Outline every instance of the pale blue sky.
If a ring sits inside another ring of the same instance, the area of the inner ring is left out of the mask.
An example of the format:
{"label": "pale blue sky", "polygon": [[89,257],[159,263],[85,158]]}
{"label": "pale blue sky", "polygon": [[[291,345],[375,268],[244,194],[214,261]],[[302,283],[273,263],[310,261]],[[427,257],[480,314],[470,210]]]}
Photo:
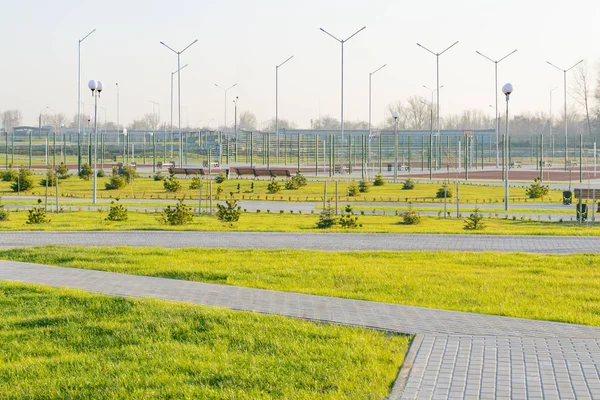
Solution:
{"label": "pale blue sky", "polygon": [[[389,65],[373,77],[373,119],[376,124],[384,119],[387,103],[417,94],[429,97],[422,85],[435,86],[435,57],[416,46],[416,41],[438,52],[459,39],[459,44],[440,58],[442,91],[441,113],[455,113],[467,108],[486,109],[494,102],[493,65],[474,53],[479,50],[493,58],[499,58],[517,47],[519,51],[499,65],[499,84],[509,81],[516,87],[511,103],[514,112],[548,110],[548,88],[556,85],[554,111],[558,116],[562,106],[562,74],[546,64],[546,59],[566,68],[583,57],[595,74],[600,55],[600,1],[515,0],[493,1],[458,0],[388,1],[325,0],[283,1],[266,0],[242,1],[172,0],[122,1],[22,0],[4,2],[0,29],[1,78],[0,109],[18,108],[23,111],[24,123],[35,124],[40,109],[47,106],[70,117],[77,112],[77,41],[95,27],[97,31],[82,43],[82,86],[86,88],[88,79],[102,79],[106,86],[100,103],[107,108],[108,120],[116,120],[116,97],[115,82],[119,82],[121,97],[121,124],[152,111],[150,100],[161,103],[161,120],[169,121],[170,73],[176,69],[176,56],[158,43],[162,40],[174,48],[182,48],[194,39],[200,40],[182,56],[182,64],[191,64],[182,73],[182,120],[193,125],[210,120],[213,127],[223,122],[223,93],[213,84],[228,85],[239,82],[228,98],[228,121],[233,118],[232,96],[239,95],[240,110],[250,110],[257,115],[259,123],[275,116],[275,65],[295,54],[294,59],[280,69],[280,116],[305,127],[320,114],[340,117],[340,45],[318,29],[323,28],[339,37],[346,37],[365,24],[367,28],[345,45],[345,114],[347,120],[368,120],[368,74],[385,62]],[[90,91],[82,89],[82,101],[91,104]]]}

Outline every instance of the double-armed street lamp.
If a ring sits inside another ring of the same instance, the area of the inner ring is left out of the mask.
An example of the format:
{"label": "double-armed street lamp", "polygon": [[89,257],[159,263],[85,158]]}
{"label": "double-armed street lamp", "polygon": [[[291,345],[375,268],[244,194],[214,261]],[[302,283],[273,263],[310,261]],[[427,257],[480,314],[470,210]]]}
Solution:
{"label": "double-armed street lamp", "polygon": [[503,93],[505,94],[506,102],[506,118],[504,150],[504,164],[506,169],[505,184],[505,211],[508,211],[509,207],[509,167],[509,145],[508,147],[509,139],[509,99],[510,95],[513,91],[513,87],[510,83],[506,83],[502,88]]}
{"label": "double-armed street lamp", "polygon": [[[478,51],[476,51],[477,54],[494,63],[495,67],[495,114],[497,115],[499,114],[498,107],[498,64],[505,59],[516,52],[518,50],[516,49],[511,52],[498,60],[494,60]],[[500,119],[496,118],[496,125],[495,129],[496,133],[496,168],[499,168],[499,120]]]}
{"label": "double-armed street lamp", "polygon": [[275,101],[276,105],[275,127],[277,144],[276,149],[276,160],[278,164],[279,162],[279,132],[278,109],[278,69],[289,61],[295,56],[293,55],[292,55],[280,64],[276,66],[276,97]]}
{"label": "double-armed street lamp", "polygon": [[394,133],[395,139],[395,146],[394,144],[395,152],[394,173],[394,183],[397,183],[398,161],[398,123],[399,113],[398,111],[394,111],[392,115],[393,115],[395,126],[395,135]]}
{"label": "double-armed street lamp", "polygon": [[378,68],[374,71],[369,73],[369,110],[368,117],[369,115],[368,126],[368,132],[369,136],[368,141],[368,160],[369,170],[371,167],[371,148],[372,128],[372,76],[376,73],[388,65],[384,64]]}
{"label": "double-armed street lamp", "polygon": [[180,74],[181,70],[180,61],[180,57],[182,53],[198,41],[197,38],[181,51],[177,51],[167,45],[161,41],[160,44],[161,44],[176,54],[177,54],[177,64],[178,84],[178,116],[179,138],[179,167],[183,167],[183,160],[182,156],[183,146],[182,136],[181,117],[181,83]]}
{"label": "double-armed street lamp", "polygon": [[[78,42],[78,81],[77,85],[78,99],[78,110],[77,114],[78,128],[78,137],[81,136],[81,112],[80,108],[81,104],[81,88],[80,90],[81,85],[80,81],[81,61],[81,43],[88,37],[96,31],[96,29],[94,29],[91,31],[81,39]],[[81,170],[81,157],[79,154],[78,159],[78,172],[82,171]],[[80,152],[80,147],[79,150]]]}
{"label": "double-armed street lamp", "polygon": [[170,158],[173,159],[173,143],[174,139],[173,124],[173,85],[174,75],[179,73],[182,70],[188,66],[188,64],[185,64],[184,66],[175,71],[171,73],[170,101],[170,154]]}
{"label": "double-armed street lamp", "polygon": [[567,72],[569,71],[584,61],[585,60],[580,60],[569,68],[567,69],[562,69],[551,62],[547,61],[547,63],[562,72],[563,72],[564,86],[564,116],[565,138],[565,156],[564,160],[565,164],[565,171],[567,170],[568,154],[568,132],[567,109]]}
{"label": "double-armed street lamp", "polygon": [[[344,44],[348,41],[366,28],[365,25],[347,38],[342,40],[333,35],[322,28],[319,29],[337,41],[341,44],[341,115],[340,128],[342,145],[340,149],[342,165],[344,164],[343,152],[344,146],[343,147],[344,135]],[[350,171],[350,168],[347,170]]]}
{"label": "double-armed street lamp", "polygon": [[96,204],[97,177],[97,146],[98,142],[97,137],[97,119],[98,99],[103,89],[103,83],[100,81],[90,80],[88,83],[88,87],[91,91],[94,98],[94,131],[94,154],[93,165],[94,163],[93,172],[93,204]]}

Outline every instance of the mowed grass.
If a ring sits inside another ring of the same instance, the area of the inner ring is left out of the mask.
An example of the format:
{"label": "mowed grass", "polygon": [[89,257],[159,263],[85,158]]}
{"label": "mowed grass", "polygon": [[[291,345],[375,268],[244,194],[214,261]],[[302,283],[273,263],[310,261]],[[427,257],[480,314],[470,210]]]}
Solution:
{"label": "mowed grass", "polygon": [[[161,225],[157,219],[161,208],[156,208],[157,212],[129,211],[128,221],[106,221],[109,207],[104,207],[102,212],[94,211],[69,211],[57,214],[47,214],[51,221],[47,224],[27,224],[27,211],[23,210],[16,212],[10,211],[8,221],[0,222],[0,230],[87,231],[156,230],[201,231],[277,232],[315,232],[358,233],[473,234],[510,235],[545,235],[596,236],[600,235],[600,225],[591,226],[584,223],[581,227],[575,219],[570,220],[565,216],[553,216],[551,222],[546,219],[519,219],[489,218],[490,213],[484,213],[486,228],[482,230],[464,230],[464,220],[472,211],[473,207],[465,207],[462,211],[463,217],[458,219],[429,216],[423,216],[420,225],[401,225],[402,217],[394,215],[370,215],[366,211],[364,216],[357,212],[358,222],[362,226],[355,229],[347,229],[337,226],[330,229],[320,229],[315,226],[319,218],[318,211],[313,214],[281,213],[276,209],[267,211],[243,213],[239,221],[232,226],[224,224],[215,217],[206,215],[195,217],[191,223],[181,226]],[[339,207],[340,213],[345,206],[342,202]],[[560,222],[561,217],[565,222]]]}
{"label": "mowed grass", "polygon": [[[217,195],[217,186],[223,190],[221,198],[232,196],[236,199],[251,200],[302,201],[322,201],[324,193],[324,182],[310,180],[305,187],[295,190],[283,190],[285,179],[278,178],[283,189],[275,194],[269,194],[267,188],[270,180],[231,179],[219,184],[213,181],[213,196]],[[338,185],[338,195],[340,201],[405,202],[434,201],[437,191],[445,181],[441,180],[430,181],[426,180],[417,181],[414,190],[402,190],[404,177],[396,184],[389,182],[382,186],[371,186],[369,192],[352,197],[347,196],[348,187],[353,182],[358,182],[360,178],[353,180],[339,180]],[[146,199],[163,199],[176,197],[199,198],[199,189],[188,189],[192,177],[179,177],[183,188],[175,194],[166,192],[162,181],[155,181],[151,178],[136,177],[134,183],[119,190],[105,190],[105,183],[109,182],[109,177],[97,178],[97,194],[99,198]],[[503,186],[482,185],[460,182],[459,195],[461,203],[502,203],[504,196]],[[74,176],[68,179],[59,181],[59,196],[92,198],[92,181],[86,181]],[[552,189],[546,199],[528,200],[525,187],[529,183],[519,183],[520,187],[510,187],[510,203],[561,202],[563,192]],[[39,184],[43,174],[36,174],[34,178],[36,185],[31,191],[21,192],[21,195],[43,196],[46,188]],[[10,183],[0,181],[0,196],[8,197],[16,194],[10,187]],[[327,180],[327,198],[335,199],[335,183],[328,178],[320,177]],[[207,198],[209,191],[209,181],[204,179],[203,197]],[[456,197],[454,182],[449,182],[449,189]],[[52,197],[55,193],[55,187],[48,189]]]}
{"label": "mowed grass", "polygon": [[581,254],[564,256],[515,253],[403,252],[337,252],[277,250],[175,249],[122,247],[112,248],[51,246],[0,251],[0,258],[28,262],[204,282],[358,299],[444,309],[600,326],[600,255]]}
{"label": "mowed grass", "polygon": [[0,399],[45,398],[80,399],[232,399],[283,398],[306,399],[384,399],[388,394],[408,347],[409,337],[359,328],[320,324],[280,317],[144,299],[118,298],[39,286],[0,282]]}

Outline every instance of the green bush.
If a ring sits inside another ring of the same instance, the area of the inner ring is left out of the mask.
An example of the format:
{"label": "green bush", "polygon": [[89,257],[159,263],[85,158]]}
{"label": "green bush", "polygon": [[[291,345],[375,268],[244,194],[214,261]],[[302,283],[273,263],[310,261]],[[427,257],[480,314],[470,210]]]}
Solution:
{"label": "green bush", "polygon": [[215,178],[215,182],[218,184],[220,184],[227,180],[227,177],[225,173],[221,172]]}
{"label": "green bush", "polygon": [[377,174],[373,182],[373,186],[381,186],[385,185],[385,181],[381,174]]}
{"label": "green bush", "polygon": [[369,192],[370,186],[368,182],[366,180],[362,179],[363,180],[360,180],[358,184],[359,190],[361,193],[365,193]]}
{"label": "green bush", "polygon": [[3,172],[1,177],[3,182],[11,182],[16,180],[18,175],[18,172],[10,167],[9,165],[9,168]]}
{"label": "green bush", "polygon": [[358,217],[354,215],[353,211],[350,205],[347,205],[344,209],[340,218],[339,223],[341,227],[349,229],[360,227],[362,227],[363,226],[358,224]]}
{"label": "green bush", "polygon": [[225,205],[217,204],[218,209],[216,214],[218,219],[223,222],[231,224],[238,221],[242,213],[241,209],[238,205],[237,200],[227,200]]}
{"label": "green bush", "polygon": [[153,177],[154,181],[163,181],[165,178],[162,174],[161,172],[157,172]]}
{"label": "green bush", "polygon": [[297,171],[295,176],[293,176],[288,180],[285,183],[285,189],[290,190],[295,190],[299,189],[299,188],[307,185],[307,181],[306,176],[302,175],[300,171]]}
{"label": "green bush", "polygon": [[412,209],[412,205],[409,205],[409,210],[403,213],[402,216],[402,224],[407,225],[416,225],[420,223],[421,222],[421,218],[420,214]]}
{"label": "green bush", "polygon": [[542,198],[547,195],[548,195],[549,191],[549,186],[546,185],[542,185],[541,182],[540,177],[538,177],[534,179],[534,181],[530,186],[530,187],[526,189],[526,193],[529,198],[534,199]]}
{"label": "green bush", "polygon": [[58,178],[62,180],[63,179],[68,179],[71,175],[69,172],[69,168],[62,162],[57,166],[56,171],[58,175]]}
{"label": "green bush", "polygon": [[106,190],[116,190],[126,186],[127,182],[126,182],[125,178],[122,177],[117,175],[112,175],[109,181],[105,183],[105,186]]}
{"label": "green bush", "polygon": [[335,215],[335,210],[331,206],[330,202],[328,202],[328,206],[321,211],[319,216],[319,220],[317,222],[317,227],[322,229],[334,227],[338,222],[337,218]]}
{"label": "green bush", "polygon": [[351,182],[348,186],[347,191],[348,196],[357,196],[359,193],[359,187],[355,182]]}
{"label": "green bush", "polygon": [[15,192],[21,191],[25,191],[29,190],[33,188],[35,184],[32,175],[31,171],[29,169],[21,168],[18,173],[17,179],[11,184],[11,189]]}
{"label": "green bush", "polygon": [[181,198],[178,202],[175,207],[167,206],[161,213],[158,219],[160,223],[168,225],[184,225],[188,223],[193,221],[193,213],[191,208],[185,206],[183,202],[185,198]]}
{"label": "green bush", "polygon": [[101,169],[97,171],[97,177],[105,177],[106,175],[105,171],[102,169]]}
{"label": "green bush", "polygon": [[135,167],[131,166],[123,166],[121,169],[121,175],[126,181],[129,184],[133,183],[134,179],[138,177]]}
{"label": "green bush", "polygon": [[38,207],[34,207],[28,211],[28,218],[25,224],[38,224],[49,223],[50,221],[45,212],[44,207],[41,206],[42,200],[38,198]]}
{"label": "green bush", "polygon": [[201,182],[201,178],[198,176],[194,176],[191,180],[189,187],[189,189],[195,190],[200,188]]}
{"label": "green bush", "polygon": [[486,226],[484,222],[484,215],[481,213],[479,208],[475,208],[474,213],[470,214],[470,215],[465,221],[464,230],[483,230]]}
{"label": "green bush", "polygon": [[81,166],[81,169],[78,175],[82,179],[89,181],[90,179],[93,175],[93,171],[91,167],[91,166],[86,163]]}
{"label": "green bush", "polygon": [[128,211],[123,205],[118,203],[119,201],[119,197],[113,201],[111,201],[111,205],[106,220],[111,221],[126,221],[128,218]]}
{"label": "green bush", "polygon": [[171,192],[174,193],[180,190],[181,190],[182,186],[180,182],[174,174],[170,174],[170,176],[163,181],[163,184],[164,188],[167,192]]}
{"label": "green bush", "polygon": [[5,209],[3,204],[0,204],[0,222],[9,220],[9,215],[8,210]]}
{"label": "green bush", "polygon": [[438,188],[437,192],[436,193],[436,198],[452,198],[452,189],[447,186],[449,185],[444,184],[442,187]]}
{"label": "green bush", "polygon": [[274,179],[273,178],[267,186],[267,191],[269,194],[273,194],[278,193],[281,189],[281,184],[277,181]]}
{"label": "green bush", "polygon": [[40,185],[45,187],[46,185],[50,187],[55,186],[56,182],[56,175],[53,169],[49,168],[45,177],[40,180]]}
{"label": "green bush", "polygon": [[[404,181],[403,185],[402,190],[413,190],[415,186],[415,184],[413,180],[409,177],[408,179]],[[442,196],[443,198],[443,195]]]}

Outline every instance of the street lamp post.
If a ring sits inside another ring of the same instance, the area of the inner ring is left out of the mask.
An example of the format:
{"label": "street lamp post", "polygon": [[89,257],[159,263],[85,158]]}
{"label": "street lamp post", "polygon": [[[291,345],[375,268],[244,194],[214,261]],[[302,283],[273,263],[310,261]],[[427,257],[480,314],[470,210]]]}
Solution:
{"label": "street lamp post", "polygon": [[238,85],[238,83],[236,83],[226,88],[224,88],[217,84],[214,84],[216,87],[224,91],[224,131],[228,130],[227,129],[227,92]]}
{"label": "street lamp post", "polygon": [[91,91],[94,98],[95,105],[94,106],[94,157],[93,162],[94,166],[93,171],[93,204],[96,204],[97,176],[97,146],[98,142],[97,137],[98,137],[97,130],[97,120],[98,98],[103,89],[103,85],[101,81],[90,80],[88,83],[88,87]]}
{"label": "street lamp post", "polygon": [[[343,146],[344,136],[344,43],[348,41],[366,28],[366,26],[364,26],[347,38],[343,40],[338,39],[337,37],[328,32],[322,28],[319,29],[337,41],[341,44],[341,125],[340,123],[341,139],[342,143],[340,148],[341,162],[343,167],[344,161],[343,156],[343,152],[344,144]],[[349,173],[351,168],[348,168]]]}
{"label": "street lamp post", "polygon": [[504,163],[506,167],[505,188],[505,211],[509,211],[509,162],[509,157],[508,153],[509,149],[508,142],[509,144],[509,99],[510,95],[513,91],[513,87],[510,83],[506,83],[502,88],[503,93],[505,94],[506,102],[506,117],[505,138]]}
{"label": "street lamp post", "polygon": [[439,53],[435,53],[421,44],[417,43],[417,45],[435,56],[436,56],[436,78],[437,86],[436,113],[437,137],[440,138],[440,93],[439,70],[439,57],[447,51],[454,46],[460,42],[457,41]]}
{"label": "street lamp post", "polygon": [[568,133],[567,110],[567,72],[574,68],[576,66],[583,62],[581,59],[580,61],[573,65],[567,69],[562,69],[555,65],[547,61],[548,64],[559,70],[563,72],[564,82],[564,114],[565,122],[564,120],[565,130],[565,171],[567,170],[568,154]]}
{"label": "street lamp post", "polygon": [[276,127],[275,126],[276,134],[277,145],[276,154],[276,160],[279,165],[279,134],[278,113],[278,69],[293,58],[294,54],[287,59],[285,61],[278,65],[276,65],[276,115],[275,119]]}
{"label": "street lamp post", "polygon": [[369,136],[368,145],[368,160],[367,160],[370,170],[371,166],[371,149],[372,127],[372,76],[379,71],[384,68],[388,64],[384,64],[377,69],[369,74],[369,119],[368,132]]}
{"label": "street lamp post", "polygon": [[[29,167],[31,170],[32,166],[32,134],[30,129],[29,136]],[[39,126],[38,130],[40,138],[41,138],[42,126],[42,113],[50,107],[47,106],[41,110],[39,114]]]}
{"label": "street lamp post", "polygon": [[[233,100],[234,104],[234,133],[235,137],[234,152],[234,162],[237,163],[238,145],[237,140],[238,142],[237,127],[237,105],[239,98],[239,96],[235,96],[237,97]],[[228,153],[229,155],[229,151],[228,149]]]}
{"label": "street lamp post", "polygon": [[398,160],[398,121],[399,115],[398,111],[393,111],[393,116],[395,124],[395,135],[394,133],[395,139],[395,150],[395,154],[394,173],[394,183],[397,183]]}
{"label": "street lamp post", "polygon": [[177,70],[171,73],[171,89],[170,96],[171,94],[170,101],[170,129],[171,133],[170,138],[170,158],[173,159],[173,142],[174,138],[173,125],[173,85],[174,75],[179,73],[182,70],[188,66],[188,64],[185,64],[184,66]]}
{"label": "street lamp post", "polygon": [[181,115],[181,85],[180,74],[181,70],[180,61],[180,57],[182,53],[198,41],[197,39],[196,39],[186,47],[182,50],[178,52],[167,45],[161,41],[161,44],[169,49],[177,55],[178,64],[177,68],[178,78],[178,114],[179,136],[179,167],[181,168],[183,164],[182,153],[183,142],[182,141]]}
{"label": "street lamp post", "polygon": [[[81,52],[81,43],[88,37],[96,31],[96,29],[94,29],[88,33],[88,34],[78,41],[78,82],[77,86],[78,98],[78,110],[77,114],[78,126],[78,136],[82,135],[81,134],[81,123],[80,118],[81,110],[80,112],[81,101],[80,96],[81,98],[81,92],[80,88],[81,84],[80,82],[81,60],[80,54]],[[81,157],[79,154],[78,159],[78,172],[82,171],[81,170]],[[78,147],[78,151],[80,152],[80,147]]]}
{"label": "street lamp post", "polygon": [[[432,179],[432,174],[433,164],[431,155],[433,151],[433,102],[434,94],[440,90],[445,86],[442,85],[435,89],[431,89],[425,85],[421,85],[431,93],[430,112],[430,143],[429,154],[430,152],[429,161],[429,179]],[[440,151],[436,142],[435,150],[436,170],[438,166],[437,164],[438,156],[437,152]],[[441,140],[439,136],[439,130],[436,136],[438,142]]]}
{"label": "street lamp post", "polygon": [[[498,63],[499,63],[513,54],[518,50],[516,49],[511,52],[498,60],[494,60],[478,51],[476,53],[490,61],[494,63],[495,69],[495,112],[498,116]],[[496,128],[495,126],[496,134],[496,168],[499,168],[499,121],[500,120],[496,119]]]}

